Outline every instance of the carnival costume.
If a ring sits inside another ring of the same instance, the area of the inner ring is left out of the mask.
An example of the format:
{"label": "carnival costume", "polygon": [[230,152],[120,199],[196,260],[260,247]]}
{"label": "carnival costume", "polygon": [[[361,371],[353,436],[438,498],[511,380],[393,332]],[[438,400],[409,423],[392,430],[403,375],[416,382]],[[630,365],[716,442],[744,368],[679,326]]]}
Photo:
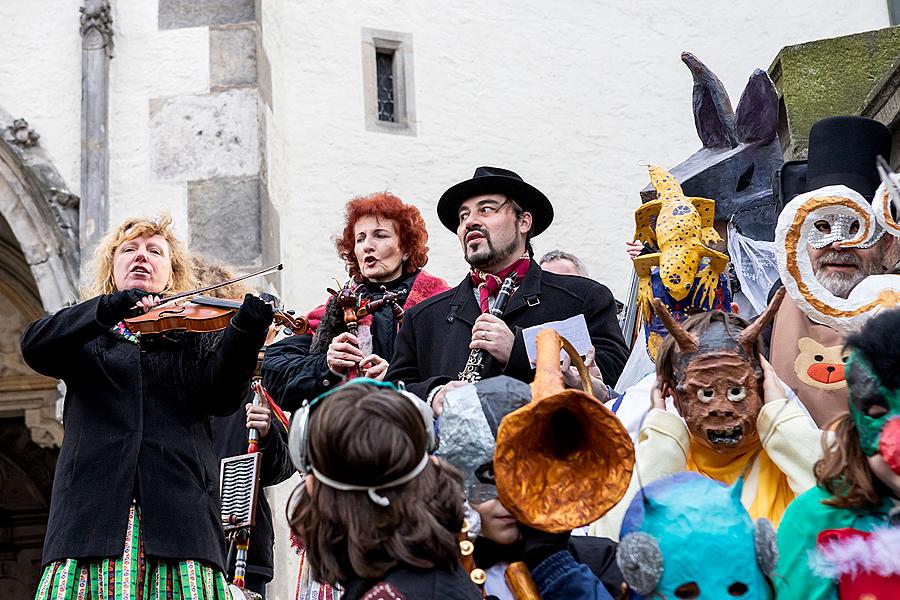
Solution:
{"label": "carnival costume", "polygon": [[629,599],[638,600],[649,598],[696,598],[700,600],[738,597],[750,600],[766,600],[770,598],[770,579],[777,557],[775,531],[766,518],[752,520],[740,502],[742,479],[729,486],[693,473],[680,473],[649,484],[632,500],[623,522],[617,560],[629,589]]}
{"label": "carnival costume", "polygon": [[[658,252],[642,254],[634,260],[634,268],[639,280],[638,302],[650,368],[640,379],[607,402],[607,407],[614,411],[635,441],[650,407],[650,390],[655,380],[654,366],[658,349],[669,332],[653,307],[654,300],[662,302],[675,320],[681,322],[693,315],[716,309],[731,313],[732,296],[726,274],[728,257],[709,248],[706,244],[721,240],[713,228],[715,201],[704,198],[687,198],[673,175],[652,164],[648,169],[654,192],[659,199],[644,204],[635,211],[635,238],[645,243],[647,247],[659,248]],[[634,355],[628,361],[633,364]],[[633,353],[641,348],[638,344]]]}
{"label": "carnival costume", "polygon": [[[884,199],[888,191],[885,185],[875,194],[880,181],[875,158],[891,156],[891,134],[882,123],[859,117],[830,117],[814,124],[809,134],[809,160],[786,163],[781,182],[786,203],[779,217],[776,233],[776,252],[781,280],[789,292],[774,320],[770,359],[780,378],[793,389],[820,427],[825,427],[835,418],[846,412],[847,398],[843,345],[843,334],[856,329],[875,312],[900,301],[900,277],[886,275],[869,275],[853,289],[845,299],[830,292],[816,277],[808,248],[821,249],[838,244],[842,249],[871,248],[886,234],[882,211],[873,210],[870,201],[873,196]],[[892,290],[895,297],[891,299],[887,290]]]}
{"label": "carnival costume", "polygon": [[[391,503],[385,492],[403,486],[418,477],[430,464],[430,452],[434,451],[435,441],[431,412],[428,406],[414,395],[401,390],[389,383],[365,378],[355,378],[343,385],[369,385],[396,391],[415,406],[420,415],[428,438],[426,451],[416,466],[403,475],[392,480],[371,485],[350,484],[336,479],[321,472],[311,460],[308,444],[310,432],[310,419],[312,412],[341,387],[331,390],[302,405],[292,418],[289,436],[289,447],[292,459],[297,469],[304,474],[312,474],[318,484],[340,491],[365,491],[373,504],[383,508],[389,507]],[[437,568],[418,569],[400,562],[378,579],[356,578],[348,582],[339,593],[342,600],[415,600],[477,600],[480,596],[459,564],[449,571]],[[336,592],[331,587],[317,584],[321,590],[315,598],[324,598]],[[380,475],[373,473],[371,477],[377,479]]]}
{"label": "carnival costume", "polygon": [[660,301],[653,303],[676,342],[672,348],[674,373],[666,375],[675,381],[673,393],[682,416],[656,407],[650,410],[640,430],[636,447],[636,469],[640,469],[640,477],[633,477],[624,500],[590,528],[593,535],[615,536],[629,502],[638,492],[641,485],[685,470],[697,472],[730,485],[745,474],[741,499],[752,518],[765,517],[777,526],[785,509],[795,496],[814,486],[813,465],[821,456],[821,433],[794,400],[782,399],[761,403],[762,376],[758,358],[754,353],[756,340],[777,309],[783,292],[753,325],[745,326],[742,321],[721,312],[710,315],[708,329],[698,335],[686,331],[670,316]]}
{"label": "carnival costume", "polygon": [[[776,582],[780,596],[813,600],[869,598],[879,600],[895,597],[900,576],[900,564],[897,544],[900,540],[900,499],[872,475],[878,497],[848,506],[836,506],[829,504],[841,499],[848,490],[840,481],[823,482],[796,499],[785,513],[779,534],[779,559]],[[866,457],[880,456],[893,474],[900,475],[900,388],[896,375],[900,346],[896,341],[897,330],[900,326],[900,312],[894,310],[877,316],[857,334],[850,337],[848,344],[851,349],[847,366],[849,397],[849,414],[862,455]],[[868,416],[872,406],[882,407],[885,411],[878,417]],[[839,449],[843,456],[858,456],[858,452],[850,449]]]}

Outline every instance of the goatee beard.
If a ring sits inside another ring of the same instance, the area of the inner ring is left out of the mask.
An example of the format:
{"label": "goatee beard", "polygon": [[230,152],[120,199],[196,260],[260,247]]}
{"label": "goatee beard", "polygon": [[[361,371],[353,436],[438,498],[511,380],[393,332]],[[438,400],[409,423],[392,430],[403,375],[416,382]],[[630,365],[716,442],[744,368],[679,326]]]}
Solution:
{"label": "goatee beard", "polygon": [[504,262],[515,253],[516,248],[518,244],[517,240],[513,240],[505,247],[499,250],[495,249],[487,233],[484,232],[487,248],[483,250],[469,253],[465,257],[467,262],[473,267],[480,270],[484,270],[490,267]]}

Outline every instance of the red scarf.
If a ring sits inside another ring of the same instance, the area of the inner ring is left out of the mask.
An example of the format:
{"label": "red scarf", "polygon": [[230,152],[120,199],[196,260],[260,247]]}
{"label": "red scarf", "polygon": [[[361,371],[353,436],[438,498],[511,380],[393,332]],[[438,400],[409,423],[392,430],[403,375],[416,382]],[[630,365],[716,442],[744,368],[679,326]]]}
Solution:
{"label": "red scarf", "polygon": [[479,292],[479,301],[481,312],[485,313],[489,311],[489,298],[497,295],[501,287],[504,280],[512,274],[515,274],[515,279],[517,283],[523,279],[527,272],[530,266],[530,258],[527,254],[496,274],[487,273],[473,267],[470,274],[473,285]]}

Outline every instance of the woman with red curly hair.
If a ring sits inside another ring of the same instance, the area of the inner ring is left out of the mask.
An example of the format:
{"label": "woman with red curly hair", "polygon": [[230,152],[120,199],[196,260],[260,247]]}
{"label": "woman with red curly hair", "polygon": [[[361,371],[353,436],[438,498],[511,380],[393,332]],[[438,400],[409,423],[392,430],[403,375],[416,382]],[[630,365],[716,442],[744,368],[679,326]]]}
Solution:
{"label": "woman with red curly hair", "polygon": [[[309,313],[310,334],[289,337],[268,347],[262,366],[262,374],[268,390],[286,410],[296,410],[304,400],[312,400],[333,387],[353,371],[370,378],[382,380],[386,372],[399,325],[390,307],[386,305],[358,320],[358,335],[351,334],[344,322],[342,308],[333,294],[327,302]],[[382,286],[389,292],[399,294],[398,301],[406,311],[415,304],[449,288],[445,281],[422,270],[428,259],[427,231],[419,210],[386,192],[351,199],[346,205],[343,231],[336,241],[337,252],[345,262],[350,278],[346,287],[354,290],[365,300],[377,300],[383,296]],[[332,600],[340,599],[340,591],[313,580],[303,543],[292,535],[292,544],[299,554],[301,562],[296,599],[321,598]]]}
{"label": "woman with red curly hair", "polygon": [[[353,371],[362,376],[381,380],[387,370],[399,324],[388,304],[359,319],[357,336],[350,333],[344,321],[342,308],[333,294],[327,302],[309,313],[310,334],[286,339],[269,347],[263,365],[263,372],[269,391],[277,393],[282,406],[290,410],[328,390]],[[382,298],[383,290],[399,295],[398,303],[406,310],[417,303],[449,288],[445,281],[423,270],[428,258],[428,233],[419,210],[386,191],[352,199],[346,204],[344,229],[336,241],[336,248],[351,278],[346,288],[353,289],[364,300],[372,301]]]}

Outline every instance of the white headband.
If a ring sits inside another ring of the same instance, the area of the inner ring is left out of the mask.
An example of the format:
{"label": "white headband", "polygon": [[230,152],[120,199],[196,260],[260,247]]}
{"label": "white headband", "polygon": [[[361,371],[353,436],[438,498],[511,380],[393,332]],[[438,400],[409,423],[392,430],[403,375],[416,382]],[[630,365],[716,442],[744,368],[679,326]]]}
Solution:
{"label": "white headband", "polygon": [[385,507],[390,504],[389,499],[376,493],[376,489],[382,489],[400,486],[412,480],[425,470],[429,460],[429,456],[426,452],[420,462],[407,474],[399,478],[389,482],[375,486],[364,486],[339,482],[324,475],[315,468],[315,466],[311,466],[311,471],[315,478],[323,484],[334,489],[342,491],[367,491],[369,497],[372,501],[380,506]]}

